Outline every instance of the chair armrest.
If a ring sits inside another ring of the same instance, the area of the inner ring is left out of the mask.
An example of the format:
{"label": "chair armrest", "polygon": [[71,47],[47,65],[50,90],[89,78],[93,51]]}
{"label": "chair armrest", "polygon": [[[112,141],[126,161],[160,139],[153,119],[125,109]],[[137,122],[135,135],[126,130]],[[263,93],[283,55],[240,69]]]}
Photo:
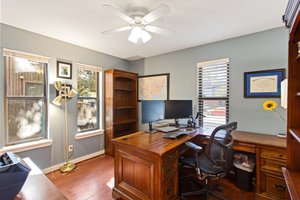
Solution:
{"label": "chair armrest", "polygon": [[191,142],[185,142],[185,145],[192,149],[194,152],[199,153],[202,151],[202,147],[195,144]]}

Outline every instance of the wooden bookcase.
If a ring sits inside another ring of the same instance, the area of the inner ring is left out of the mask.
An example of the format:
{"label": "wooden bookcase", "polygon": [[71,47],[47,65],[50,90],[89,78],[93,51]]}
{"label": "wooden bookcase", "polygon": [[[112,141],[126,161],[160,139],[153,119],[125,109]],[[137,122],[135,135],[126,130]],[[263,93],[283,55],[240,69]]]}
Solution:
{"label": "wooden bookcase", "polygon": [[106,70],[104,74],[105,78],[104,96],[105,102],[105,153],[112,156],[114,155],[114,149],[112,144],[111,139],[129,134],[137,131],[138,122],[137,101],[137,74],[120,70],[114,69],[109,69],[111,70]]}
{"label": "wooden bookcase", "polygon": [[300,0],[290,0],[287,7],[285,14],[283,18],[290,32],[289,39],[288,72],[288,109],[287,138],[287,168],[283,168],[283,172],[289,193],[288,196],[291,199],[300,199],[300,161],[299,157],[300,147],[300,84],[300,47],[298,43],[300,42]]}

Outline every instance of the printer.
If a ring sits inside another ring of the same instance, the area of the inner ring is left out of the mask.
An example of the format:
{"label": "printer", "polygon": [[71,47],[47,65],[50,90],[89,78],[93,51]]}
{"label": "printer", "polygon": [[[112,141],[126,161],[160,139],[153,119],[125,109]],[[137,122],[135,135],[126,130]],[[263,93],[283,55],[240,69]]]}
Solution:
{"label": "printer", "polygon": [[0,199],[11,200],[15,199],[16,195],[19,193],[23,186],[25,182],[30,171],[30,169],[22,159],[15,154],[11,152],[6,152],[0,156]]}

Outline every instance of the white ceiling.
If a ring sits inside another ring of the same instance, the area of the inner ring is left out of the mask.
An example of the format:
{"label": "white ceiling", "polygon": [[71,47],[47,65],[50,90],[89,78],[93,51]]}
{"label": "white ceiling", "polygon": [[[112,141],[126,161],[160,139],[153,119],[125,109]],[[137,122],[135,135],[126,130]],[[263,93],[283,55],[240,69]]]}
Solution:
{"label": "white ceiling", "polygon": [[[215,1],[209,0],[1,0],[1,22],[7,24],[54,38],[121,58],[131,60],[134,56],[148,57],[186,48],[200,45],[278,27],[283,25],[281,18],[284,12],[288,0],[219,0]],[[120,9],[125,10],[132,7],[144,7],[150,11],[163,3],[167,5],[172,9],[170,13],[152,23],[154,25],[175,31],[171,36],[164,36],[152,34],[152,38],[148,43],[140,45],[135,45],[127,40],[129,31],[105,35],[100,32],[110,29],[128,25],[127,22],[107,12],[101,8],[103,4],[109,4]]]}

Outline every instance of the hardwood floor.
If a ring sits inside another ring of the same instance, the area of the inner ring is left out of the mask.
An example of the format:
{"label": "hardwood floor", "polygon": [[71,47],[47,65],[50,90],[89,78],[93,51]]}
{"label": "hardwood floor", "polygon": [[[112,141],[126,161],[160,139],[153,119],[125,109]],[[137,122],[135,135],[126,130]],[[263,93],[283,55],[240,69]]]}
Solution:
{"label": "hardwood floor", "polygon": [[[218,184],[220,185],[222,189],[222,193],[218,193],[216,189],[214,192],[228,199],[229,200],[251,200],[255,199],[254,194],[254,192],[247,192],[240,189],[235,185],[234,180],[231,180],[226,178],[222,178],[222,179],[214,181],[209,181],[210,189]],[[193,168],[181,168],[179,171],[179,191],[183,193],[186,192],[192,191],[199,190],[201,189],[204,182],[202,184],[197,182],[194,177],[195,172]],[[206,199],[204,195],[201,196],[199,195],[197,196],[186,197],[187,200],[199,200]],[[209,196],[208,200],[215,200],[216,198]],[[188,177],[189,178],[184,178],[184,177]]]}
{"label": "hardwood floor", "polygon": [[[79,163],[76,170],[68,174],[63,175],[58,171],[47,174],[47,176],[63,193],[68,199],[73,200],[112,200],[111,193],[111,189],[114,184],[113,179],[114,173],[113,164],[114,166],[114,161],[112,157],[105,155],[99,156],[89,160]],[[230,200],[250,200],[254,199],[254,192],[245,192],[237,188],[232,181],[225,179],[220,182],[223,188],[223,192],[222,195],[226,197]],[[205,198],[199,197],[192,197],[188,199],[195,199],[199,200]]]}
{"label": "hardwood floor", "polygon": [[[218,194],[228,199],[229,200],[254,200],[255,198],[254,192],[247,192],[240,189],[235,186],[234,182],[228,179],[223,179],[219,181],[219,182],[223,190],[223,191]],[[198,196],[200,195],[196,196],[186,197],[186,200],[205,200],[205,196]],[[183,183],[189,188],[189,191],[193,190],[197,190],[195,186],[191,186],[191,185],[187,183]],[[209,196],[208,200],[217,200],[217,198],[210,196]],[[214,192],[218,193],[217,191]],[[202,188],[197,188],[200,189]],[[185,192],[187,191],[182,191]]]}
{"label": "hardwood floor", "polygon": [[114,167],[114,161],[112,157],[108,156],[99,156],[92,159],[79,163],[76,170],[70,173],[63,175],[58,171],[47,174],[47,176],[62,192],[68,199],[73,200],[112,200],[111,194],[113,185]]}

